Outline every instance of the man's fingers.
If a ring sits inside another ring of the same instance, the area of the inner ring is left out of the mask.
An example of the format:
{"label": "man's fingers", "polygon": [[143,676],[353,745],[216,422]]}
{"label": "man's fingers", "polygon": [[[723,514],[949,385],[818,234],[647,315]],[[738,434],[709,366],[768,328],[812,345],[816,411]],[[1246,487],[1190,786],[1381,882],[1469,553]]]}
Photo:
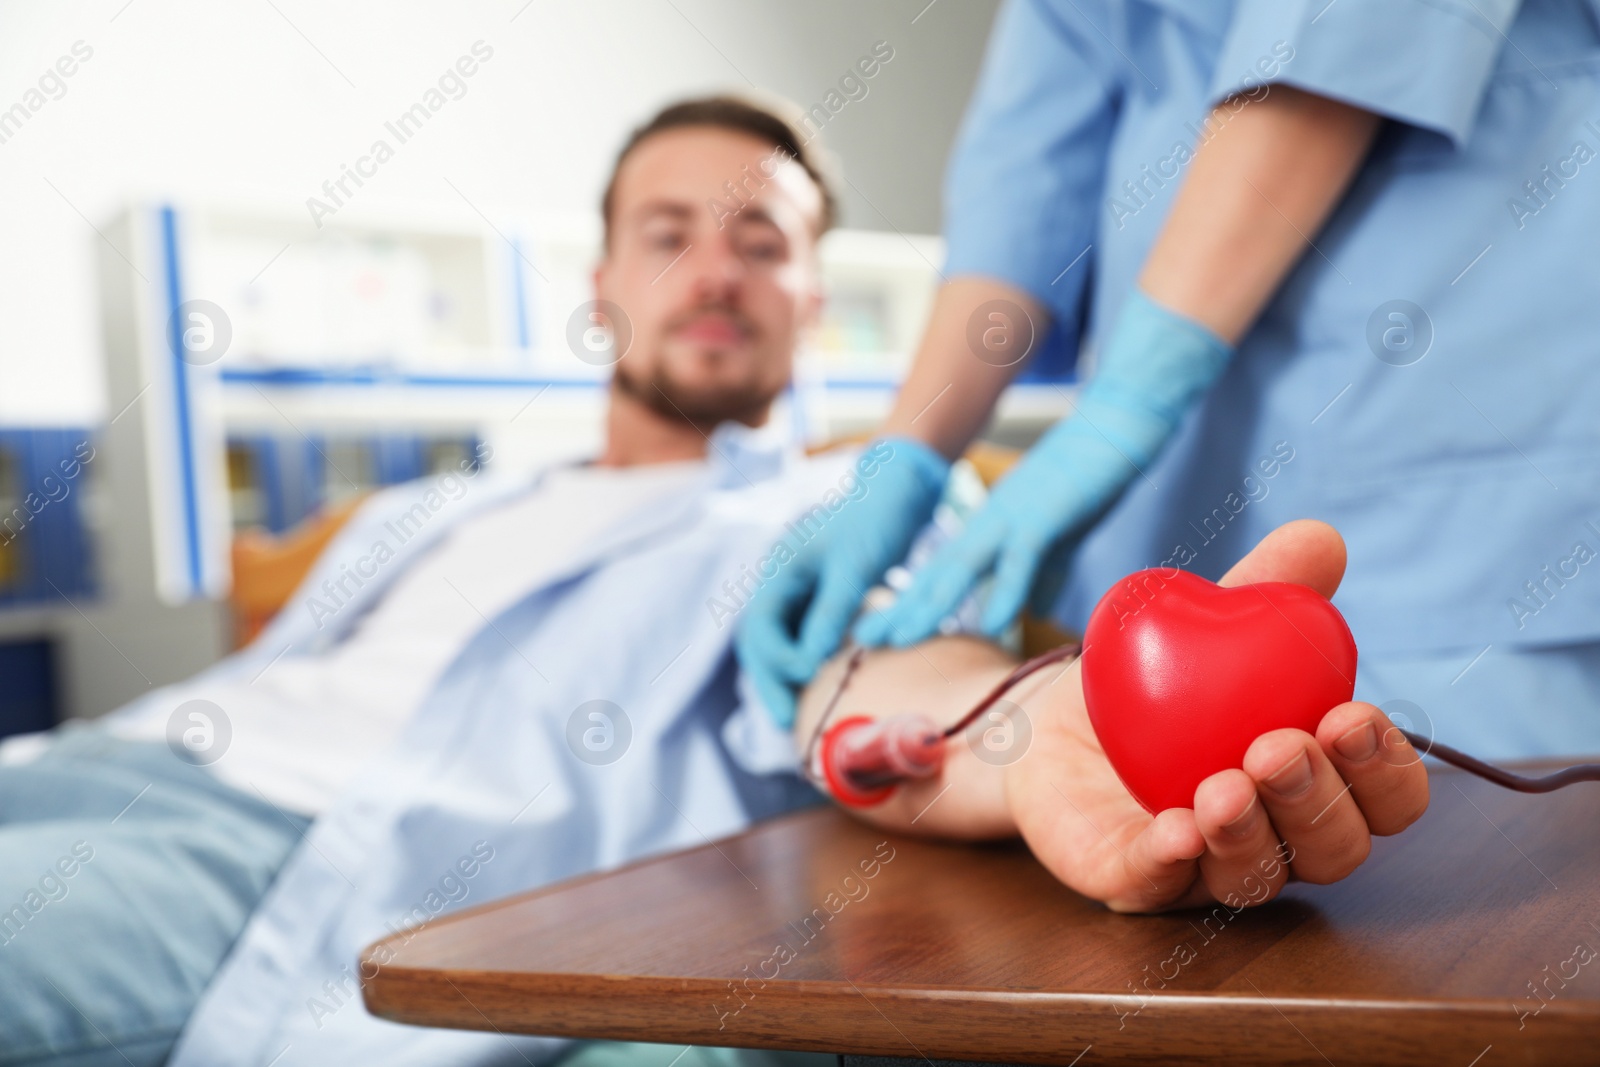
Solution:
{"label": "man's fingers", "polygon": [[1195,820],[1208,845],[1199,865],[1207,890],[1215,899],[1235,908],[1263,903],[1275,896],[1288,879],[1287,853],[1258,794],[1256,782],[1241,769],[1227,769],[1209,777],[1200,784],[1195,797]]}
{"label": "man's fingers", "polygon": [[1288,845],[1294,873],[1303,880],[1324,885],[1351,874],[1370,853],[1370,834],[1364,818],[1346,783],[1314,737],[1296,729],[1280,729],[1261,735],[1250,746],[1244,760],[1244,770],[1257,784],[1259,794],[1278,836]]}
{"label": "man's fingers", "polygon": [[1350,702],[1333,709],[1320,722],[1316,737],[1325,754],[1351,788],[1351,792],[1372,834],[1383,836],[1399,833],[1418,819],[1426,809],[1429,799],[1429,780],[1420,755],[1379,708],[1365,702]]}
{"label": "man's fingers", "polygon": [[1269,581],[1285,581],[1308,586],[1326,597],[1331,597],[1337,589],[1345,570],[1346,552],[1342,538],[1334,528],[1323,522],[1308,519],[1291,521],[1271,531],[1221,578],[1218,584],[1226,587]]}
{"label": "man's fingers", "polygon": [[1188,809],[1170,809],[1159,813],[1121,852],[1121,871],[1114,881],[1121,885],[1104,894],[1105,903],[1111,910],[1121,912],[1147,912],[1164,910],[1182,902],[1199,874],[1199,859],[1206,849],[1206,841],[1195,824],[1194,813]]}

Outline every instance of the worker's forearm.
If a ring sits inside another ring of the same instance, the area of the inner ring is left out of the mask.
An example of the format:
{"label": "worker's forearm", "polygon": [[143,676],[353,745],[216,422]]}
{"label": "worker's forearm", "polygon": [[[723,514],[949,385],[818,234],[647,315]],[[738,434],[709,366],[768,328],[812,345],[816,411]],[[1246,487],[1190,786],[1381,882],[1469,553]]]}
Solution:
{"label": "worker's forearm", "polygon": [[1035,347],[1049,327],[1048,311],[1024,291],[1002,282],[978,277],[959,277],[944,284],[938,292],[926,332],[882,432],[912,436],[952,459],[961,454],[986,425],[1001,392],[1018,372],[1029,338]]}
{"label": "worker's forearm", "polygon": [[[1163,306],[1202,323],[1231,345],[1238,342],[1311,243],[1351,182],[1381,122],[1373,113],[1285,86],[1274,86],[1266,96],[1235,111],[1227,102],[1217,108],[1212,127],[1218,131],[1198,151],[1139,280],[1145,292]],[[883,432],[911,435],[953,459],[980,433],[1021,362],[997,358],[982,338],[1017,344],[1028,328],[1004,307],[984,308],[989,302],[1004,301],[1030,320],[1035,345],[1049,327],[1048,311],[1025,291],[996,280],[963,276],[941,286],[926,333]]]}
{"label": "worker's forearm", "polygon": [[1139,284],[1155,302],[1201,323],[1232,345],[1245,334],[1294,265],[1307,253],[1328,216],[1342,197],[1371,144],[1380,121],[1373,113],[1285,86],[1274,86],[1265,97],[1236,110],[1225,102],[1213,112],[1213,136],[1198,151],[1142,273]]}

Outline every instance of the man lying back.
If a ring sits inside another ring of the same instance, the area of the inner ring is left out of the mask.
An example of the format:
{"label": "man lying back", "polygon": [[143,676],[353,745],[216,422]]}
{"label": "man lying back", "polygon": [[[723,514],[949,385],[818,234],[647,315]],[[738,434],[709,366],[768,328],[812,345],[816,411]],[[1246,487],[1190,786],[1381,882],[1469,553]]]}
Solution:
{"label": "man lying back", "polygon": [[553,1061],[567,1042],[404,1027],[368,1016],[360,1002],[359,952],[369,941],[459,907],[723,834],[817,798],[789,769],[787,734],[740,709],[739,677],[729,647],[734,624],[791,519],[798,538],[869,485],[885,455],[805,457],[768,419],[790,379],[797,343],[822,306],[816,243],[833,220],[833,200],[798,132],[775,112],[735,100],[705,99],[666,109],[627,143],[604,197],[606,239],[580,353],[614,363],[600,454],[519,480],[457,471],[375,494],[337,536],[271,626],[247,648],[186,682],[152,693],[98,722],[7,742],[0,762],[0,1064],[371,1064]]}

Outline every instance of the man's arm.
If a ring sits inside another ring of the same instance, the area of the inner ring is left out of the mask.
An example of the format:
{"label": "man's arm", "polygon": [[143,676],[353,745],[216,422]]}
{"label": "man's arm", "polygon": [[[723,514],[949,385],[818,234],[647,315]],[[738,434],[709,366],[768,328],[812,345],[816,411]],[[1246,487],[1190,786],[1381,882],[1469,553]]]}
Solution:
{"label": "man's arm", "polygon": [[[1007,675],[1019,660],[992,642],[970,636],[937,637],[908,649],[870,649],[850,679],[829,721],[835,722],[850,714],[881,718],[908,712],[922,713],[941,728],[956,721]],[[979,760],[963,736],[946,742],[946,759],[940,774],[901,786],[887,801],[874,807],[850,809],[865,821],[891,830],[946,838],[974,840],[1009,837],[1019,833],[1006,798],[1003,765]],[[797,750],[803,759],[826,706],[838,691],[849,656],[848,648],[825,664],[801,695],[794,733]],[[1038,688],[1060,672],[1058,668],[1027,678],[1005,697],[1030,715],[1039,712]],[[967,733],[978,737],[986,724],[980,722]]]}
{"label": "man's arm", "polygon": [[[1239,342],[1338,204],[1370,146],[1381,121],[1374,113],[1283,85],[1274,85],[1262,99],[1225,101],[1212,111],[1212,127],[1220,131],[1200,147],[1140,276],[1139,285],[1159,305],[1202,324],[1231,345]],[[1008,301],[1032,320],[1035,338],[1043,337],[1051,322],[1042,302],[1014,285],[988,278],[957,277],[942,286],[910,372],[884,425],[884,433],[916,437],[950,458],[959,455],[983,429],[998,398],[1020,366],[997,366],[976,357],[968,341],[968,324],[986,301]]]}
{"label": "man's arm", "polygon": [[[949,744],[941,775],[903,786],[881,806],[851,810],[861,818],[889,829],[967,840],[1021,833],[1039,860],[1069,887],[1121,911],[1151,911],[1229,900],[1258,904],[1275,896],[1292,873],[1302,881],[1325,883],[1344,878],[1365,860],[1372,836],[1398,833],[1422,814],[1428,802],[1428,779],[1419,757],[1378,708],[1356,701],[1328,710],[1314,735],[1295,729],[1272,730],[1253,741],[1240,768],[1218,772],[1201,783],[1192,808],[1170,809],[1153,817],[1134,800],[1110,766],[1088,719],[1077,663],[1064,668],[1046,668],[1024,679],[1005,697],[1027,717],[1032,740],[998,751],[999,759],[979,759],[983,731],[1006,726],[981,720]],[[880,717],[917,710],[941,725],[956,721],[1015,666],[1015,659],[987,641],[949,636],[901,650],[875,650],[865,656],[833,714]],[[1341,538],[1327,525],[1303,519],[1272,532],[1229,572],[1222,585],[1290,580],[1331,597],[1342,576],[1346,556]],[[845,656],[831,661],[803,693],[795,742],[803,753],[823,710],[837,689]]]}

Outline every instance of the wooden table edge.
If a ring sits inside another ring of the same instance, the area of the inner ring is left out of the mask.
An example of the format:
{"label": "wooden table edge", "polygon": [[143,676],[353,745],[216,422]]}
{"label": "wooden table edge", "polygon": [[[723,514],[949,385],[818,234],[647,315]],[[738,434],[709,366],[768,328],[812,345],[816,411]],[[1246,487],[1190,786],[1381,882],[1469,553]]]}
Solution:
{"label": "wooden table edge", "polygon": [[[412,967],[382,962],[377,956],[422,930],[446,926],[615,875],[671,861],[687,850],[678,849],[536,888],[467,909],[377,939],[361,953],[362,998],[372,1015],[406,1024],[563,1037],[831,1052],[847,1049],[854,1054],[1040,1064],[1056,1063],[1060,1057],[993,1040],[995,1014],[1018,1010],[1034,1015],[1047,1006],[1066,1029],[1082,1024],[1091,1035],[1131,1008],[1138,999],[1127,994],[936,986],[884,986],[823,980],[783,980],[771,997],[786,1004],[779,1026],[764,1023],[758,1012],[732,1029],[693,1022],[693,1015],[728,997],[728,981],[719,978]],[[1533,1046],[1519,1050],[1547,1063],[1592,1066],[1600,1038],[1600,1001],[1563,1000],[1547,1003],[1523,1032],[1510,1000],[1475,998],[1416,1000],[1388,998],[1267,996],[1257,993],[1224,991],[1204,994],[1152,993],[1137,1014],[1146,1039],[1137,1055],[1110,1056],[1111,1062],[1150,1062],[1149,1055],[1184,1056],[1197,1026],[1277,1025],[1304,1042],[1338,1039],[1355,1011],[1403,1016],[1417,1043],[1370,1056],[1368,1064],[1427,1062],[1426,1052],[1445,1057],[1470,1048],[1467,1060],[1511,1034]],[[1587,759],[1574,758],[1501,761],[1509,769],[1537,773]],[[826,805],[811,805],[750,826],[732,837],[814,815]],[[443,979],[470,1008],[439,1003],[438,1011],[422,1009]],[[652,1013],[620,1012],[625,998],[648,997],[663,1007]],[[1284,1052],[1265,1047],[1261,1059],[1233,1058],[1240,1065],[1277,1063]],[[920,1048],[911,1045],[884,1009],[924,1037]],[[822,1028],[798,1034],[792,1020],[812,1012]],[[1453,777],[1467,772],[1429,761],[1430,777]],[[595,984],[615,985],[616,997],[596,998]],[[982,1022],[984,1041],[961,1035]],[[846,987],[859,996],[856,1003],[839,995]]]}
{"label": "wooden table edge", "polygon": [[[1284,1061],[1284,1043],[1326,1047],[1349,1038],[1352,1014],[1402,1016],[1407,1039],[1387,1038],[1383,1053],[1369,1051],[1361,1063],[1416,1063],[1435,1053],[1445,1063],[1464,1052],[1463,1065],[1486,1047],[1521,1035],[1510,1001],[1473,999],[1416,1001],[1387,998],[1269,997],[1254,993],[1152,994],[1141,1007],[1129,995],[916,986],[885,986],[812,980],[783,982],[781,1011],[753,1012],[730,1027],[717,1026],[713,1004],[728,997],[725,981],[632,975],[613,976],[518,972],[509,983],[507,972],[386,967],[363,981],[363,998],[370,1013],[399,1023],[580,1039],[775,1049],[946,1060],[1042,1064],[1065,1062],[1033,1047],[1034,1034],[1008,1041],[1005,1035],[1038,1030],[1041,1013],[1048,1012],[1052,1029],[1101,1046],[1105,1063],[1124,1060],[1104,1043],[1126,1028],[1137,1028],[1138,1052],[1127,1060],[1193,1055],[1195,1036],[1213,1028],[1276,1030],[1278,1043],[1262,1042],[1260,1059],[1232,1054],[1229,1063],[1267,1065]],[[1589,1065],[1600,1039],[1600,1002],[1556,1001],[1527,1023],[1526,1036],[1541,1063]],[[441,979],[451,987],[468,1008],[438,997]],[[596,996],[596,984],[615,985],[614,995]]]}

